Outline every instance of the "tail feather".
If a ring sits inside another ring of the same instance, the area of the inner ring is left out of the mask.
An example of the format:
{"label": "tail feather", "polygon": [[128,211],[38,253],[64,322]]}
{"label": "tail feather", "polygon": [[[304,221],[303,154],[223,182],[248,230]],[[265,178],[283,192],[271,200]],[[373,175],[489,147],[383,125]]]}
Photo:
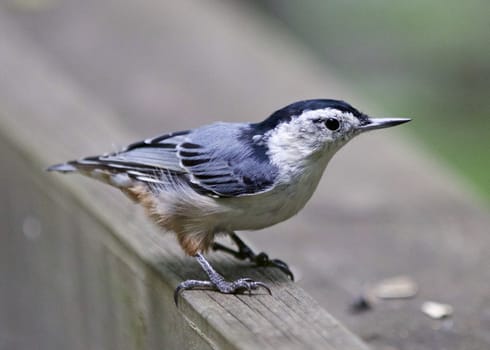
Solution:
{"label": "tail feather", "polygon": [[46,168],[46,171],[54,171],[58,172],[65,173],[77,172],[79,170],[71,163],[73,162],[69,162],[65,163],[62,163],[53,165]]}
{"label": "tail feather", "polygon": [[106,172],[111,173],[115,171],[109,166],[95,157],[88,157],[81,159],[77,160],[73,160],[63,163],[53,165],[46,168],[46,171],[51,171],[63,173],[72,173],[76,172],[84,175],[91,176],[91,174],[94,170]]}
{"label": "tail feather", "polygon": [[89,157],[84,159],[68,161],[64,163],[56,164],[46,168],[46,171],[50,171],[64,173],[79,173],[119,188],[131,185],[130,176],[124,171],[114,168],[107,164],[105,164],[94,157]]}
{"label": "tail feather", "polygon": [[162,174],[163,170],[141,164],[133,164],[125,162],[107,161],[99,157],[89,157],[81,159],[69,161],[64,163],[56,164],[48,167],[45,171],[65,173],[79,173],[117,187],[129,186],[134,179],[144,183],[153,185],[158,184],[165,184],[169,181]]}
{"label": "tail feather", "polygon": [[46,168],[46,171],[51,171],[63,173],[72,173],[77,172],[90,177],[96,177],[98,178],[101,173],[105,173],[108,175],[115,174],[123,171],[99,159],[99,157],[87,157],[82,159],[77,160],[73,160],[63,163],[53,165]]}
{"label": "tail feather", "polygon": [[110,165],[103,161],[101,161],[99,155],[94,157],[88,157],[77,160],[73,160],[63,163],[53,165],[46,168],[46,171],[52,171],[64,173],[78,172],[82,173],[86,173],[90,172],[95,169],[106,170],[114,170]]}

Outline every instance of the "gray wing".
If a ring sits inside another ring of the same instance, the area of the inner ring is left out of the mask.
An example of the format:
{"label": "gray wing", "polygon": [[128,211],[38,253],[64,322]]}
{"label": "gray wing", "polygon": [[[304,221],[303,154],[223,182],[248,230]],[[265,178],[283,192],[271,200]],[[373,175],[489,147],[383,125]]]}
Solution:
{"label": "gray wing", "polygon": [[252,141],[253,131],[248,124],[217,123],[198,129],[188,136],[188,141],[178,146],[178,156],[182,165],[191,175],[190,181],[197,190],[223,197],[261,193],[271,189],[277,176],[278,168],[271,164],[265,146],[258,146]]}
{"label": "gray wing", "polygon": [[123,172],[140,181],[151,183],[168,183],[168,179],[177,176],[187,182],[197,191],[204,194],[220,197],[237,196],[264,192],[271,188],[277,175],[277,168],[270,163],[265,149],[254,145],[251,139],[253,135],[248,132],[248,124],[217,123],[190,131],[185,131],[164,135],[132,144],[122,151],[117,153],[96,157],[87,158],[78,162],[96,163],[117,172]]}
{"label": "gray wing", "polygon": [[180,166],[180,162],[177,155],[177,150],[179,145],[185,143],[186,138],[192,131],[180,131],[182,132],[171,133],[131,144],[121,151],[116,153],[95,157],[95,160],[103,162],[107,165],[115,168],[131,170],[144,173],[145,175],[152,176],[158,175],[158,170],[165,170],[169,172],[181,173],[185,173],[185,169]]}

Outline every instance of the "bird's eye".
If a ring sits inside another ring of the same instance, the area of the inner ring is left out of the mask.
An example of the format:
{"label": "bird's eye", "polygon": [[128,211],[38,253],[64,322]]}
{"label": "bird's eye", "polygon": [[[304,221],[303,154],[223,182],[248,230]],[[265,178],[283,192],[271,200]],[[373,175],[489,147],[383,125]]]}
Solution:
{"label": "bird's eye", "polygon": [[338,119],[330,117],[325,121],[325,125],[329,130],[334,131],[338,130],[340,127],[340,123]]}

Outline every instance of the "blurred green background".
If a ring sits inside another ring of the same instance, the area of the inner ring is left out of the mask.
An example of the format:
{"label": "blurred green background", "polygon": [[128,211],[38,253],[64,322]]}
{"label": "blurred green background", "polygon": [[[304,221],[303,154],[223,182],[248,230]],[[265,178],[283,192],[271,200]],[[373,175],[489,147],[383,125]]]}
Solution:
{"label": "blurred green background", "polygon": [[398,116],[410,116],[414,118],[411,128],[416,136],[438,155],[442,156],[452,167],[469,179],[484,198],[490,199],[490,2],[485,0],[456,1],[452,0],[414,1],[400,1],[376,0],[369,1],[265,0],[255,4],[272,17],[281,21],[322,59],[347,80],[358,95],[373,101],[384,110],[397,111]]}

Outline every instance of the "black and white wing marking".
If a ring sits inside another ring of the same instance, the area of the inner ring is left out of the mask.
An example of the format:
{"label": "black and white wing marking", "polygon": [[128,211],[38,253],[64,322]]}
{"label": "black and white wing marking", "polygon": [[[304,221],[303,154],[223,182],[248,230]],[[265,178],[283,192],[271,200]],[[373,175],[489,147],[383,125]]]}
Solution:
{"label": "black and white wing marking", "polygon": [[130,167],[129,172],[136,175],[138,180],[153,182],[165,181],[165,176],[155,178],[155,174],[177,176],[186,180],[197,192],[217,197],[229,197],[254,194],[264,192],[271,188],[278,173],[277,168],[271,164],[264,146],[254,145],[248,124],[216,123],[198,129],[165,135],[130,145],[122,152],[103,159]]}
{"label": "black and white wing marking", "polygon": [[127,162],[129,166],[144,167],[155,170],[159,169],[163,169],[172,172],[182,173],[186,171],[180,166],[180,162],[177,156],[177,150],[178,146],[184,143],[191,131],[188,130],[177,132],[166,134],[131,144],[124,149],[123,151],[100,158],[107,161],[114,161],[123,164]]}
{"label": "black and white wing marking", "polygon": [[[87,158],[67,163],[75,168],[98,169],[114,174],[124,173],[131,178],[145,183],[164,186],[171,185],[174,180],[185,181],[199,193],[216,197],[229,197],[254,194],[264,192],[271,189],[278,172],[277,168],[271,164],[265,149],[252,143],[252,135],[247,136],[247,124],[215,123],[195,130],[178,132],[164,135],[132,144],[120,152]],[[68,171],[65,167],[51,170]]]}
{"label": "black and white wing marking", "polygon": [[197,191],[210,195],[220,197],[229,197],[254,194],[264,192],[271,189],[278,172],[275,166],[271,165],[265,148],[256,147],[251,140],[253,135],[248,132],[249,126],[244,124],[216,123],[197,130],[188,136],[187,141],[177,146],[177,152],[181,165],[188,173],[190,182]]}
{"label": "black and white wing marking", "polygon": [[131,144],[121,151],[114,153],[91,157],[69,162],[51,170],[69,171],[70,166],[77,169],[84,170],[92,170],[96,169],[113,174],[124,174],[136,180],[151,184],[168,184],[172,176],[185,176],[186,170],[180,166],[180,161],[177,155],[177,146],[183,142],[190,131],[180,131],[182,132],[171,133]]}

